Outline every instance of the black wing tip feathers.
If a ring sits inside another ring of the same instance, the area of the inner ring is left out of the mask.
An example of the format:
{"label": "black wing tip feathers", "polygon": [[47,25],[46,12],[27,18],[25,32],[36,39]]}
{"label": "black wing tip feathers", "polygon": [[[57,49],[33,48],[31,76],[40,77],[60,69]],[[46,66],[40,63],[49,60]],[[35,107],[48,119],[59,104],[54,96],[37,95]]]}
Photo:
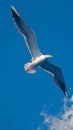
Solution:
{"label": "black wing tip feathers", "polygon": [[10,6],[11,11],[14,12],[16,11],[14,7],[15,6]]}
{"label": "black wing tip feathers", "polygon": [[68,97],[68,93],[67,88],[64,92],[65,96]]}
{"label": "black wing tip feathers", "polygon": [[10,6],[10,8],[12,12],[13,16],[17,16],[20,17],[19,13],[17,12],[14,6]]}
{"label": "black wing tip feathers", "polygon": [[68,93],[65,83],[61,86],[61,89],[64,93],[66,97],[68,97]]}

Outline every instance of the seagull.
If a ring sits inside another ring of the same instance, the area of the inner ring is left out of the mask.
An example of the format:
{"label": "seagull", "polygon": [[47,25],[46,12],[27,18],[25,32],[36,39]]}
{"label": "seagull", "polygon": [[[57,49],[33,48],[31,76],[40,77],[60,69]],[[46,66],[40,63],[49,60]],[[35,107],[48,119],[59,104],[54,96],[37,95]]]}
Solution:
{"label": "seagull", "polygon": [[27,47],[32,58],[31,62],[28,62],[28,63],[24,65],[24,68],[27,73],[34,73],[37,71],[35,70],[37,66],[38,67],[39,67],[50,74],[51,74],[51,75],[53,78],[55,82],[58,86],[63,92],[65,95],[66,97],[67,95],[67,90],[66,85],[64,79],[64,77],[62,71],[60,67],[54,65],[48,61],[48,59],[53,57],[52,55],[48,54],[46,55],[42,54],[37,44],[36,36],[34,32],[26,23],[14,7],[15,6],[11,6],[12,15],[13,17],[14,23],[20,33],[23,37],[25,41]]}

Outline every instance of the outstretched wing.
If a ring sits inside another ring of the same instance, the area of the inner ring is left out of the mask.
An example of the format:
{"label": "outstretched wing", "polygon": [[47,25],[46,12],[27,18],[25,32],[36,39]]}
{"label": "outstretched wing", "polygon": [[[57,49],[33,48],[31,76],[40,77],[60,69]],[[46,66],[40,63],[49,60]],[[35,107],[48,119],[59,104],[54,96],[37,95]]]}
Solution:
{"label": "outstretched wing", "polygon": [[64,79],[63,74],[61,70],[62,69],[50,63],[46,60],[47,61],[45,61],[42,63],[41,63],[40,67],[51,74],[52,74],[54,80],[59,87],[64,93],[67,97],[67,92],[66,85]]}
{"label": "outstretched wing", "polygon": [[13,16],[14,22],[17,28],[24,38],[27,46],[32,57],[35,58],[36,58],[36,57],[41,55],[41,53],[38,47],[35,34],[32,30],[32,29],[29,28],[29,27],[18,13],[14,7],[12,5],[11,7],[12,14]]}

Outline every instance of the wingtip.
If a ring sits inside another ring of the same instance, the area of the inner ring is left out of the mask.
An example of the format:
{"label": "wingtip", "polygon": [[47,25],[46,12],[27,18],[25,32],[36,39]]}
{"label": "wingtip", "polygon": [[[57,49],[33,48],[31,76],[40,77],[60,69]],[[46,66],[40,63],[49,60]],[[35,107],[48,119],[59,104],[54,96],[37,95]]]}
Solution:
{"label": "wingtip", "polygon": [[11,5],[10,8],[12,10],[14,10],[15,9],[13,5]]}
{"label": "wingtip", "polygon": [[68,98],[68,92],[67,91],[63,94],[65,94],[66,98]]}
{"label": "wingtip", "polygon": [[11,5],[10,8],[12,12],[13,13],[14,13],[19,16],[20,16],[19,13],[18,13],[13,5]]}

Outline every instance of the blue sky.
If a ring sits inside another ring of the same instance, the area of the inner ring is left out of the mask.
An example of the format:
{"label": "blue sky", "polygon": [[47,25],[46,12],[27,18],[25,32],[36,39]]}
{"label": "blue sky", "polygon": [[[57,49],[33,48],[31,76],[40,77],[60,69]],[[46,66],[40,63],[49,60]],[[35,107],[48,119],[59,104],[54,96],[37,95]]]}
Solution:
{"label": "blue sky", "polygon": [[[50,61],[50,62],[60,66],[62,68],[65,79],[69,94],[69,103],[66,108],[68,108],[73,111],[72,108],[72,102],[71,102],[73,91],[73,60],[72,62],[73,56],[73,1],[71,0],[70,1],[66,0],[53,0],[49,1],[49,0],[42,1],[26,0],[28,1],[18,0],[12,1],[6,0],[8,1],[0,1],[0,36],[1,34],[0,41],[0,95],[0,130],[34,130],[44,130],[48,129],[53,130],[48,123],[48,127],[44,119],[45,119],[45,115],[41,116],[40,112],[41,113],[47,113],[45,114],[51,117],[50,114],[53,117],[49,122],[53,122],[53,118],[57,116],[60,112],[61,116],[68,112],[64,107],[64,95],[56,86],[52,80],[51,76],[47,73],[38,68],[36,73],[32,75],[28,74],[24,71],[24,64],[31,60],[30,54],[29,53],[26,47],[23,39],[18,32],[15,27],[13,22],[11,13],[10,9],[10,5],[13,5],[19,11],[21,15],[29,25],[35,32],[37,36],[37,39],[40,49],[44,54],[49,53],[53,55],[54,56]],[[45,126],[42,124],[45,123]]]}

